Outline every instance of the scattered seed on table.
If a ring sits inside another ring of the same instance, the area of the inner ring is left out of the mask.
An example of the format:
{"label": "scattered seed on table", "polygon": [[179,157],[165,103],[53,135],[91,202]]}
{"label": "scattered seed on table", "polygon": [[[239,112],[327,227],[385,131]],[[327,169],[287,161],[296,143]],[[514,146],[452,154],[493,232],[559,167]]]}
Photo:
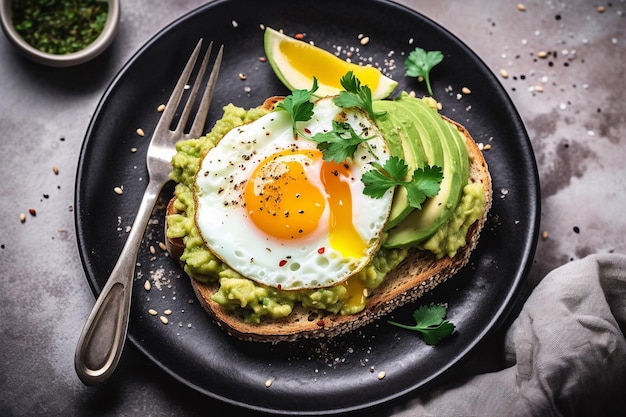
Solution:
{"label": "scattered seed on table", "polygon": [[508,78],[509,74],[508,74],[507,70],[503,69],[500,70],[500,75],[504,78]]}
{"label": "scattered seed on table", "polygon": [[137,152],[137,148],[134,147],[130,149],[131,153],[135,153]]}
{"label": "scattered seed on table", "polygon": [[542,59],[544,59],[548,57],[548,52],[546,51],[539,51],[537,54],[538,57]]}
{"label": "scattered seed on table", "polygon": [[160,316],[159,318],[161,322],[165,325],[167,325],[169,322],[168,318],[164,316]]}
{"label": "scattered seed on table", "polygon": [[149,250],[152,255],[154,255],[156,252],[156,250],[154,246],[152,245],[150,245]]}
{"label": "scattered seed on table", "polygon": [[170,315],[172,314],[172,310],[170,309],[168,309],[164,311],[165,316],[166,315]]}
{"label": "scattered seed on table", "polygon": [[596,11],[599,13],[604,13],[606,9],[604,6],[597,6]]}
{"label": "scattered seed on table", "polygon": [[117,187],[114,187],[114,192],[119,195],[123,194],[123,188],[119,186],[115,186]]}
{"label": "scattered seed on table", "polygon": [[487,150],[491,149],[491,144],[486,144],[483,146],[483,150]]}
{"label": "scattered seed on table", "polygon": [[146,291],[150,291],[151,289],[151,284],[149,280],[146,280],[144,284],[144,288]]}
{"label": "scattered seed on table", "polygon": [[148,312],[150,315],[155,316],[159,313],[157,311],[153,309],[149,309]]}
{"label": "scattered seed on table", "polygon": [[369,43],[370,39],[368,36],[363,37],[360,41],[361,45],[367,45]]}
{"label": "scattered seed on table", "polygon": [[144,137],[145,136],[145,132],[141,128],[137,128],[136,132],[138,136]]}
{"label": "scattered seed on table", "polygon": [[380,381],[381,380],[386,377],[386,372],[382,371],[378,373],[377,377]]}
{"label": "scattered seed on table", "polygon": [[55,164],[52,168],[53,173],[56,175],[60,174],[59,173],[59,169]]}
{"label": "scattered seed on table", "polygon": [[534,91],[537,92],[539,92],[540,93],[544,91],[543,87],[541,85],[537,85],[534,87]]}
{"label": "scattered seed on table", "polygon": [[21,223],[25,223],[26,219],[26,215],[23,213],[22,212],[19,216],[20,221]]}
{"label": "scattered seed on table", "polygon": [[520,3],[517,4],[517,9],[520,11],[526,11],[526,8],[524,4]]}
{"label": "scattered seed on table", "polygon": [[159,112],[163,112],[165,109],[165,104],[161,104],[157,107],[157,111]]}
{"label": "scattered seed on table", "polygon": [[461,93],[468,95],[466,94],[471,94],[471,90],[467,87],[463,87],[461,91],[463,92]]}
{"label": "scattered seed on table", "polygon": [[549,234],[547,230],[544,230],[541,235],[542,239],[545,240],[549,237]]}
{"label": "scattered seed on table", "polygon": [[267,388],[271,387],[272,383],[273,383],[272,379],[267,379],[265,383],[265,385]]}
{"label": "scattered seed on table", "polygon": [[259,59],[260,62],[266,62],[267,60],[267,58],[263,56],[260,56]]}
{"label": "scattered seed on table", "polygon": [[167,251],[167,247],[165,243],[161,242],[158,243],[158,244],[161,250],[166,251]]}
{"label": "scattered seed on table", "polygon": [[246,80],[246,78],[247,78],[245,74],[241,73],[239,73],[239,78],[242,80]]}

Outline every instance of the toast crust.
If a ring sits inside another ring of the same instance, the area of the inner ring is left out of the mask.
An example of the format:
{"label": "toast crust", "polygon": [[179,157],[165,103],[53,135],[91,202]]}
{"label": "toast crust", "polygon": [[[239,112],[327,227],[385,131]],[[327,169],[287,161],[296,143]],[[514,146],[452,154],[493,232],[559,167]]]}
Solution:
{"label": "toast crust", "polygon": [[[306,309],[299,305],[294,306],[292,313],[287,317],[279,319],[263,319],[260,324],[247,323],[211,298],[219,290],[219,282],[205,284],[190,277],[192,288],[201,305],[220,327],[233,336],[243,340],[262,342],[294,341],[301,338],[332,337],[355,329],[373,321],[399,307],[415,300],[451,277],[468,262],[471,254],[477,244],[480,233],[486,222],[488,213],[492,203],[492,186],[489,171],[481,150],[463,126],[442,116],[457,127],[464,137],[469,156],[469,182],[481,184],[486,198],[483,216],[469,228],[465,246],[459,249],[455,256],[438,259],[430,252],[412,248],[406,259],[387,275],[379,287],[371,291],[364,309],[359,313],[351,315],[342,315]],[[175,259],[179,259],[184,247],[181,239],[166,239],[166,245],[169,253]],[[263,104],[271,109],[282,97],[272,97]],[[174,213],[174,197],[167,206],[167,216]]]}

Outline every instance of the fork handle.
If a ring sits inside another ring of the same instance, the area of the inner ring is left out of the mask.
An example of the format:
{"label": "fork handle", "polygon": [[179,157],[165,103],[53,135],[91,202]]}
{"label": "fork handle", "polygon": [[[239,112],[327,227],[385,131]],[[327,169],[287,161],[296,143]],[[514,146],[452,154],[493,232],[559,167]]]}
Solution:
{"label": "fork handle", "polygon": [[120,359],[127,333],[134,275],[138,251],[149,219],[163,184],[150,180],[146,189],[137,214],[126,242],[112,272],[100,294],[88,318],[79,338],[75,354],[75,369],[80,380],[87,385],[95,385],[106,381],[114,371]]}

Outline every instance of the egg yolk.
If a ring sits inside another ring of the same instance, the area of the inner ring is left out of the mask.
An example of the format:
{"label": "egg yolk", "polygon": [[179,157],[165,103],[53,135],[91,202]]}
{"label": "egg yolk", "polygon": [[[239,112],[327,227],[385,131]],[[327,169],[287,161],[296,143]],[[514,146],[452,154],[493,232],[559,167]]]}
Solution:
{"label": "egg yolk", "polygon": [[[350,186],[344,179],[350,177],[350,168],[348,164],[323,161],[321,152],[317,150],[303,150],[289,149],[274,154],[262,161],[252,174],[245,186],[243,197],[246,209],[251,220],[258,228],[268,235],[281,239],[297,239],[305,236],[318,229],[319,223],[327,204],[329,209],[329,224],[321,230],[328,230],[330,245],[345,257],[360,257],[364,255],[367,245],[354,227],[352,220],[352,199]],[[310,181],[309,176],[315,166],[321,166],[318,174],[324,189],[320,190],[314,181]]]}

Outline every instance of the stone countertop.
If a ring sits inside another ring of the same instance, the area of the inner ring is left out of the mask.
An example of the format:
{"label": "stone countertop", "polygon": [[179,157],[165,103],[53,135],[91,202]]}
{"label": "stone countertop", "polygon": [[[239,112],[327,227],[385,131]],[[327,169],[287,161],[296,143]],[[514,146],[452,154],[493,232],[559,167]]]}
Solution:
{"label": "stone countertop", "polygon": [[[201,396],[169,377],[133,348],[126,349],[112,382],[97,388],[83,386],[74,373],[73,356],[78,336],[94,302],[79,258],[74,227],[74,182],[82,140],[101,95],[125,62],[151,37],[170,22],[204,3],[198,0],[154,3],[148,0],[123,2],[120,32],[111,47],[94,62],[66,70],[53,70],[30,62],[15,53],[5,37],[0,35],[0,164],[6,176],[0,183],[0,324],[0,363],[0,415],[71,415],[76,416],[163,415],[196,416],[234,411]],[[624,77],[626,45],[626,3],[622,0],[609,2],[581,0],[533,0],[524,3],[525,11],[519,10],[516,2],[399,0],[442,25],[471,47],[498,77],[515,104],[525,124],[535,152],[541,184],[541,234],[526,287],[529,291],[547,272],[563,264],[593,253],[626,252],[626,217],[622,215],[626,199],[626,82]]]}

